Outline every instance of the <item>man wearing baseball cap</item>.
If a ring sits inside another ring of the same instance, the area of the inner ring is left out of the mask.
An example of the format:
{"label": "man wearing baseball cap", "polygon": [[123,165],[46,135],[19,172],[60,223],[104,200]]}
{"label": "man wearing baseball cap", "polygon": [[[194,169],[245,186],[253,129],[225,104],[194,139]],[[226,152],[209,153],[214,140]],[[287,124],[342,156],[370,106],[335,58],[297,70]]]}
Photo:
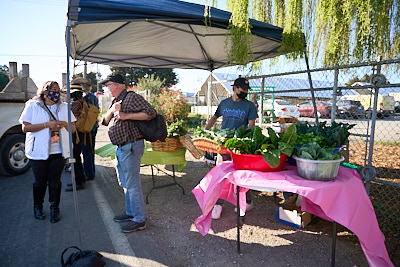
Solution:
{"label": "man wearing baseball cap", "polygon": [[[247,79],[243,78],[238,78],[234,81],[233,88],[233,92],[232,96],[221,101],[215,113],[206,124],[206,129],[211,129],[214,125],[219,116],[223,117],[221,129],[236,129],[244,125],[245,129],[251,128],[255,125],[255,121],[258,116],[256,106],[251,102],[246,99],[248,92],[251,88]],[[213,209],[212,214],[212,219],[219,219],[222,211],[222,206],[223,200],[219,199]],[[250,211],[253,207],[250,189],[246,194],[246,211]],[[231,160],[230,154],[222,154],[222,160]]]}
{"label": "man wearing baseball cap", "polygon": [[126,233],[142,230],[146,228],[145,220],[146,216],[145,207],[141,185],[140,170],[141,159],[143,155],[145,147],[143,136],[133,121],[136,120],[150,120],[156,116],[156,112],[152,106],[140,95],[134,92],[127,92],[123,76],[113,72],[100,82],[108,88],[114,98],[107,112],[103,115],[102,124],[108,126],[108,132],[110,139],[113,144],[118,146],[116,152],[118,178],[121,186],[124,190],[125,198],[125,212],[114,217],[114,221],[119,222],[126,222],[121,226],[121,230]]}
{"label": "man wearing baseball cap", "polygon": [[100,81],[100,84],[106,84],[107,82],[111,82],[119,84],[125,84],[125,80],[123,76],[121,74],[115,73],[111,73],[104,79]]}

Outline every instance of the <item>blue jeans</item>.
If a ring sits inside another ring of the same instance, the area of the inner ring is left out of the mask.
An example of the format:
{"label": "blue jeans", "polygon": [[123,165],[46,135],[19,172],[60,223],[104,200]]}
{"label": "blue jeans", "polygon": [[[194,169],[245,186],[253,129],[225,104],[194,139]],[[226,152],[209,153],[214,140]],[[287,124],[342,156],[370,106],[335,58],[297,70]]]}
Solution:
{"label": "blue jeans", "polygon": [[118,147],[116,151],[116,157],[118,161],[117,166],[118,176],[120,185],[124,188],[125,200],[126,214],[133,217],[133,221],[140,223],[145,221],[146,214],[145,213],[145,207],[142,189],[141,185],[140,172],[141,159],[143,155],[145,146],[144,140],[139,140]]}

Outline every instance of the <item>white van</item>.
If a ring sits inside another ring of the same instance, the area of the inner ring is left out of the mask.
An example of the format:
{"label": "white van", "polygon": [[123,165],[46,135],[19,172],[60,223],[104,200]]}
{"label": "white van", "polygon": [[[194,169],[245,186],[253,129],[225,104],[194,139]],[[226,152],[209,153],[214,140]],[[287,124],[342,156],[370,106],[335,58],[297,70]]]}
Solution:
{"label": "white van", "polygon": [[[380,118],[392,116],[394,113],[395,104],[396,102],[393,96],[387,95],[378,95],[377,110],[377,117]],[[347,95],[342,97],[341,99],[354,100],[360,101],[360,102],[363,106],[365,110],[367,118],[370,118],[372,113],[372,109],[374,101],[374,95],[368,94],[369,95],[365,95],[359,94],[361,95]]]}

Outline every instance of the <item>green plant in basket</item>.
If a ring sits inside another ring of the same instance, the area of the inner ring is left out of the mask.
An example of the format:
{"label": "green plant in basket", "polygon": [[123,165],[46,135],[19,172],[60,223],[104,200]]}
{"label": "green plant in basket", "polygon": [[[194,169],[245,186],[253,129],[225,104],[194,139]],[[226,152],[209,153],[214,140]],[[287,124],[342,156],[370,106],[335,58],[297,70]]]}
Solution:
{"label": "green plant in basket", "polygon": [[187,130],[185,126],[184,125],[184,121],[182,120],[178,120],[174,122],[173,122],[168,125],[167,129],[168,135],[167,133],[167,138],[173,138],[177,139],[181,136],[183,136],[187,134]]}
{"label": "green plant in basket", "polygon": [[214,128],[210,130],[205,130],[198,126],[194,132],[194,137],[203,137],[212,140],[216,142],[220,145],[224,143],[227,139],[231,138],[234,136],[235,130],[226,128],[227,129],[220,129]]}
{"label": "green plant in basket", "polygon": [[262,134],[262,130],[259,126],[255,126],[249,129],[244,130],[244,126],[242,126],[235,131],[235,137],[228,139],[225,143],[225,147],[236,153],[247,154],[262,155],[264,159],[272,169],[278,167],[280,163],[280,155],[283,154],[290,156],[293,152],[297,138],[296,128],[295,125],[290,125],[284,133],[276,134],[274,130],[268,127],[267,129],[269,137]]}

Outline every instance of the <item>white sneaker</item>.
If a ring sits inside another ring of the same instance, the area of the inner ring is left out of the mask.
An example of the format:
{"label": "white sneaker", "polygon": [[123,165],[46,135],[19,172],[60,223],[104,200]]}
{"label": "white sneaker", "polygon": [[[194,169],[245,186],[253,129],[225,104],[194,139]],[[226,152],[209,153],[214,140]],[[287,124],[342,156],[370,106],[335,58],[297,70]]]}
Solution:
{"label": "white sneaker", "polygon": [[222,206],[217,204],[218,205],[214,205],[212,212],[212,219],[219,219],[221,215],[222,210]]}
{"label": "white sneaker", "polygon": [[[253,202],[249,203],[246,203],[246,212],[247,212],[253,209],[254,205],[253,207]],[[243,211],[241,209],[240,211],[240,216],[244,216],[245,215]],[[235,207],[234,211],[236,214],[237,210],[237,207]]]}

